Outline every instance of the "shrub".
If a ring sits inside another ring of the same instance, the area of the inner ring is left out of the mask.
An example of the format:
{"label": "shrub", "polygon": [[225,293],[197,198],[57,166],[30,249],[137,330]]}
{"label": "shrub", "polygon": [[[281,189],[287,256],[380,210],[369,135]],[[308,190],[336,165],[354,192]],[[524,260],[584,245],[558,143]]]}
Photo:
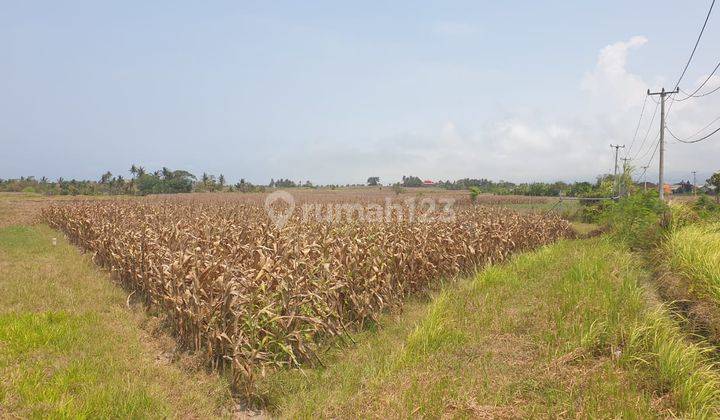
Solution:
{"label": "shrub", "polygon": [[663,228],[669,226],[671,221],[668,205],[658,198],[657,194],[653,191],[637,193],[605,205],[606,207],[600,217],[601,222],[613,231],[613,235],[633,248],[648,248],[658,243],[662,236]]}

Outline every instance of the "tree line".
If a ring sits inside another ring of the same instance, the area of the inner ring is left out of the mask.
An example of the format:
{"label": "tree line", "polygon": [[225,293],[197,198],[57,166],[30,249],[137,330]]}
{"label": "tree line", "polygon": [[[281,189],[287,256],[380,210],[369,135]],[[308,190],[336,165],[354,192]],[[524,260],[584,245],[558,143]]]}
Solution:
{"label": "tree line", "polygon": [[[193,174],[185,170],[172,170],[166,167],[150,172],[143,167],[133,164],[128,171],[131,176],[115,175],[108,171],[96,181],[58,178],[55,182],[44,177],[37,179],[32,176],[15,179],[0,180],[0,191],[41,193],[51,195],[133,195],[166,194],[197,192],[220,192],[225,191],[252,192],[263,191],[265,186],[252,184],[243,179],[234,184],[228,184],[223,174],[216,176],[212,174],[204,173],[198,178]],[[630,171],[624,171],[617,181],[614,176],[609,174],[598,176],[594,182],[581,181],[568,183],[560,181],[549,183],[544,182],[518,183],[485,179],[465,178],[452,181],[448,180],[431,183],[433,187],[451,190],[468,190],[476,194],[544,196],[595,197],[610,197],[632,186],[642,186],[642,183],[633,183]],[[341,188],[341,185],[330,185],[318,186],[309,181],[295,181],[283,178],[273,179],[267,185],[271,188]],[[403,175],[401,181],[391,185],[396,190],[401,192],[403,187],[421,187],[426,185],[420,177],[411,175]],[[720,191],[720,172],[716,172],[706,182],[708,186],[701,189],[707,192]],[[693,185],[688,181],[681,181],[675,193],[693,193]],[[365,185],[373,187],[382,187],[379,176],[370,176]],[[360,184],[347,184],[346,187],[360,187]]]}
{"label": "tree line", "polygon": [[228,185],[223,174],[217,176],[205,173],[198,179],[195,175],[185,170],[172,170],[166,167],[152,172],[147,171],[144,167],[133,164],[129,170],[130,176],[126,178],[122,175],[113,175],[110,171],[103,173],[98,181],[59,178],[54,182],[45,177],[38,179],[32,176],[4,180],[0,178],[0,191],[36,193],[51,195],[133,195],[166,194],[197,192],[237,191],[244,192],[262,191],[264,187],[254,185],[242,179],[237,183]]}

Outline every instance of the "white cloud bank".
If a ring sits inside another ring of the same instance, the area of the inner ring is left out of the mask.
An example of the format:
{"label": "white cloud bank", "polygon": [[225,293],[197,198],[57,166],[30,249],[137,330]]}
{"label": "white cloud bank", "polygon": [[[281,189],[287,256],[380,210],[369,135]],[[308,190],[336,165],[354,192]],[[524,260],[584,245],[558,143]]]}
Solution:
{"label": "white cloud bank", "polygon": [[[635,36],[626,41],[616,42],[601,49],[595,67],[579,79],[577,90],[584,100],[582,109],[568,110],[561,114],[542,109],[511,113],[508,117],[484,123],[481,127],[463,127],[450,120],[439,126],[436,131],[422,134],[402,133],[359,146],[345,146],[318,144],[306,151],[313,159],[306,159],[297,155],[288,159],[298,176],[307,176],[320,181],[338,182],[349,178],[361,182],[370,175],[382,177],[383,182],[394,182],[405,173],[438,180],[478,177],[516,181],[551,180],[592,180],[597,174],[611,172],[613,163],[610,143],[625,143],[629,148],[648,84],[639,76],[628,72],[626,66],[630,53],[649,42],[645,37]],[[717,169],[715,159],[720,155],[719,141],[704,145],[702,157],[697,149],[668,143],[668,173],[670,178],[687,178],[684,173],[694,170],[708,172]],[[678,103],[672,111],[671,122],[677,122],[675,130],[689,135],[712,119],[720,108],[717,99],[709,99],[701,105],[697,100]],[[641,138],[648,126],[654,105],[648,100],[645,118],[640,130]],[[659,122],[656,118],[644,149],[652,146]],[[457,32],[459,28],[444,25],[445,32]],[[328,172],[338,172],[338,179],[327,179]],[[633,157],[640,145],[640,138],[629,155]],[[709,83],[707,89],[717,86],[717,79]],[[651,169],[647,178],[652,180],[656,172]],[[637,167],[644,165],[646,161],[632,163]]]}

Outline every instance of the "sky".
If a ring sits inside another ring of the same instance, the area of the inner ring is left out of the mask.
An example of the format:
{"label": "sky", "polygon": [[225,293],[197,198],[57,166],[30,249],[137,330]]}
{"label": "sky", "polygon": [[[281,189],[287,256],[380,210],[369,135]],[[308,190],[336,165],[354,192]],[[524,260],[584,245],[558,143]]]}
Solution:
{"label": "sky", "polygon": [[[132,163],[153,170],[164,167],[223,175],[232,183],[242,178],[262,185],[280,177],[323,184],[363,183],[371,175],[391,184],[407,174],[434,180],[482,178],[520,182],[590,180],[613,169],[612,143],[627,145],[621,152],[636,168],[649,164],[647,180],[657,179],[657,153],[650,161],[659,127],[659,116],[649,125],[656,104],[645,97],[646,89],[672,88],[686,63],[708,9],[710,1],[392,1],[339,2],[335,1],[18,1],[0,0],[0,178],[27,176],[96,179],[107,170],[127,177]],[[720,134],[693,146],[669,141],[665,150],[668,180],[690,179],[696,170],[699,182],[720,168]],[[690,137],[720,115],[720,92],[714,95],[676,103],[669,111],[668,126],[679,137]],[[720,11],[716,9],[680,88],[690,92],[710,73],[720,59]],[[720,72],[705,87],[720,87]]]}

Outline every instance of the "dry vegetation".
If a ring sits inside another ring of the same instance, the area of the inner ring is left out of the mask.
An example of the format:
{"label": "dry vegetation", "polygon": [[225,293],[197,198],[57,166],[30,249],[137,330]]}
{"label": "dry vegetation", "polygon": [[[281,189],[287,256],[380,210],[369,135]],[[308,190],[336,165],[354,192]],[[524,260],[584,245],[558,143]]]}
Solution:
{"label": "dry vegetation", "polygon": [[[504,259],[513,252],[538,247],[571,233],[568,223],[563,220],[484,207],[458,206],[454,219],[442,221],[438,213],[426,221],[376,222],[347,221],[302,221],[297,211],[281,230],[270,223],[260,203],[264,196],[248,194],[234,200],[222,200],[220,195],[134,201],[56,203],[42,211],[47,222],[65,232],[71,241],[94,253],[95,262],[113,271],[126,285],[162,309],[179,340],[188,347],[203,350],[216,368],[230,367],[235,383],[252,392],[253,379],[270,368],[318,361],[317,348],[325,337],[347,337],[347,330],[375,320],[383,311],[399,306],[406,296],[427,288],[432,282]],[[295,197],[300,203],[310,201],[336,202],[349,201],[347,194],[325,196],[306,193]],[[380,194],[357,197],[366,208],[381,199]]]}

